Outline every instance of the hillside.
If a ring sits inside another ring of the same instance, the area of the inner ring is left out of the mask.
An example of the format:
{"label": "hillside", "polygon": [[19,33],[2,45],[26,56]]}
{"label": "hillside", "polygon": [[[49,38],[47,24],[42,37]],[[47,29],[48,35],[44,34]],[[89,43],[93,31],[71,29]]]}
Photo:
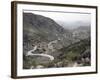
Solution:
{"label": "hillside", "polygon": [[[33,68],[31,67],[37,68],[38,65],[45,68],[48,67],[62,67],[67,66],[65,67],[71,66],[71,68],[74,64],[75,63],[81,63],[83,65],[90,65],[90,35],[89,30],[86,29],[87,27],[83,30],[82,27],[76,29],[72,31],[70,30],[65,29],[58,23],[52,19],[44,16],[31,13],[23,13],[23,60],[24,60],[23,64],[23,68],[26,69]],[[41,56],[32,56],[32,54],[41,54],[45,56],[45,54],[54,58],[53,62],[52,60],[51,62],[48,58]],[[31,53],[31,55],[27,56],[25,56],[29,54],[27,53]]]}
{"label": "hillside", "polygon": [[[49,18],[43,16],[30,13],[23,13],[23,27],[24,25],[23,29],[24,27],[23,33],[24,47],[26,51],[31,50],[34,45],[39,45],[39,42],[41,45],[44,41],[45,44],[47,44],[52,41],[57,40],[62,44],[59,45],[64,46],[66,46],[70,44],[71,42],[71,33],[63,28],[63,27],[58,24],[53,20]],[[25,51],[24,53],[26,53]]]}
{"label": "hillside", "polygon": [[58,58],[62,60],[66,60],[65,59],[69,61],[70,62],[76,62],[85,66],[86,65],[90,65],[91,57],[91,51],[90,44],[91,42],[89,38],[88,39],[80,40],[80,41],[69,46],[64,48],[60,49],[60,52],[62,52],[62,54],[60,54]]}

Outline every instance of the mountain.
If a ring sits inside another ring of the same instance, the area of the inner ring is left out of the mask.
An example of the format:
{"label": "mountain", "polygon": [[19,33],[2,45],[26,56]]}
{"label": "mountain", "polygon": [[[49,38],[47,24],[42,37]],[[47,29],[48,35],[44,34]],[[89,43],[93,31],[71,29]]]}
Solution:
{"label": "mountain", "polygon": [[87,23],[84,19],[84,21],[71,21],[67,22],[69,21],[65,22],[67,21],[63,21],[59,20],[61,21],[56,21],[59,22],[61,26],[62,26],[66,29],[73,30],[71,29],[75,29],[79,27],[86,27],[90,26],[90,22],[87,21]]}
{"label": "mountain", "polygon": [[45,42],[47,44],[52,41],[56,40],[60,42],[62,46],[66,46],[70,44],[71,42],[71,33],[67,30],[66,30],[52,19],[48,18],[49,17],[44,17],[44,16],[31,13],[23,13],[23,35],[24,45],[24,49],[27,50],[27,51],[32,49],[33,48],[32,45],[38,45],[39,43],[42,44],[40,43]]}
{"label": "mountain", "polygon": [[[46,67],[62,67],[66,66],[66,67],[70,66],[74,66],[74,63],[81,63],[82,66],[86,65],[90,65],[90,54],[91,56],[90,48],[91,44],[90,46],[91,39],[90,41],[90,27],[86,26],[81,26],[76,28],[72,30],[65,29],[65,28],[58,23],[52,19],[51,18],[36,14],[30,13],[23,13],[23,55],[23,68],[26,69],[30,69],[31,67],[35,67],[36,69],[36,66],[41,65],[45,68]],[[53,61],[47,60],[46,61],[45,57],[33,56],[26,56],[30,50],[34,50],[32,53],[33,54],[46,54],[51,56],[55,58],[54,59]],[[73,26],[75,25],[73,24],[72,24]],[[35,46],[35,50],[34,49]],[[67,25],[66,26],[67,28]]]}
{"label": "mountain", "polygon": [[77,28],[72,30],[72,34],[73,40],[72,42],[74,43],[83,39],[85,39],[90,38],[91,34],[90,36],[91,33],[90,26],[79,26],[81,27],[77,27]]}

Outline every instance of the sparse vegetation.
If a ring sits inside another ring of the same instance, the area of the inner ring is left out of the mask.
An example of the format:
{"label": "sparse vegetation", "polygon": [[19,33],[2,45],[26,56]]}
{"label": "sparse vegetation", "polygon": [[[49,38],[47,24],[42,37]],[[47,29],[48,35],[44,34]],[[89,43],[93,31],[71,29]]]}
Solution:
{"label": "sparse vegetation", "polygon": [[[82,67],[83,66],[90,66],[91,64],[91,50],[90,45],[91,47],[90,32],[90,28],[86,26],[82,26],[82,30],[81,27],[80,27],[76,29],[71,31],[66,29],[65,29],[53,20],[49,18],[43,16],[30,13],[23,13],[23,22],[24,27],[23,32],[23,69],[27,69],[44,68],[63,67],[73,67],[74,63],[81,64]],[[50,55],[54,57],[54,59],[53,61],[49,60],[44,57],[36,56],[26,56],[28,52],[28,51],[33,50],[33,49],[36,44],[37,48],[32,54],[46,54]],[[81,66],[80,65],[76,65],[79,66]]]}

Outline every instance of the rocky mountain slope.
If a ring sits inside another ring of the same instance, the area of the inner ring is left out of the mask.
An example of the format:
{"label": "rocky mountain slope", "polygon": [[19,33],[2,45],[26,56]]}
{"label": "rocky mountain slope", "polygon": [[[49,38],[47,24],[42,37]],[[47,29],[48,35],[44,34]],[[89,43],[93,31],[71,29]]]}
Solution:
{"label": "rocky mountain slope", "polygon": [[[60,67],[69,66],[73,66],[74,62],[77,63],[84,65],[90,65],[90,59],[91,61],[90,55],[91,57],[90,46],[91,46],[90,43],[91,42],[90,37],[90,28],[86,26],[87,27],[78,27],[78,28],[73,30],[69,30],[65,29],[55,21],[54,20],[44,16],[31,13],[23,13],[23,52],[24,50],[23,55],[23,68],[25,69],[29,69],[31,67],[35,67],[39,65],[39,66],[46,67]],[[51,61],[53,62],[47,60],[47,61],[42,57],[43,58],[36,56],[37,57],[31,56],[26,57],[28,51],[33,50],[33,49],[35,46],[37,47],[33,54],[46,54],[50,55],[54,57],[54,61]],[[42,62],[44,63],[41,63]]]}
{"label": "rocky mountain slope", "polygon": [[39,45],[39,42],[41,45],[44,41],[45,44],[48,44],[49,42],[57,40],[56,42],[60,41],[58,42],[62,43],[59,45],[64,46],[66,46],[70,44],[71,42],[71,33],[67,30],[66,30],[61,26],[58,24],[53,20],[49,18],[43,16],[30,13],[23,13],[23,29],[24,27],[23,32],[24,48],[28,50],[31,50],[32,48],[32,44],[33,46],[35,45]]}

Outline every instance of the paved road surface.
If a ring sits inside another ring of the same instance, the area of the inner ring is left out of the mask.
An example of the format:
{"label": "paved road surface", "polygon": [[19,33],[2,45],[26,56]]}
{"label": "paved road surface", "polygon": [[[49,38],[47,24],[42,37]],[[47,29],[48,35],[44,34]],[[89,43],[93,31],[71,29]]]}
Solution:
{"label": "paved road surface", "polygon": [[26,56],[31,56],[29,55],[33,56],[37,56],[46,57],[50,59],[52,62],[54,59],[54,57],[50,55],[41,53],[42,54],[34,54],[34,52],[37,48],[37,46],[35,46],[33,50],[28,51],[28,52]]}

